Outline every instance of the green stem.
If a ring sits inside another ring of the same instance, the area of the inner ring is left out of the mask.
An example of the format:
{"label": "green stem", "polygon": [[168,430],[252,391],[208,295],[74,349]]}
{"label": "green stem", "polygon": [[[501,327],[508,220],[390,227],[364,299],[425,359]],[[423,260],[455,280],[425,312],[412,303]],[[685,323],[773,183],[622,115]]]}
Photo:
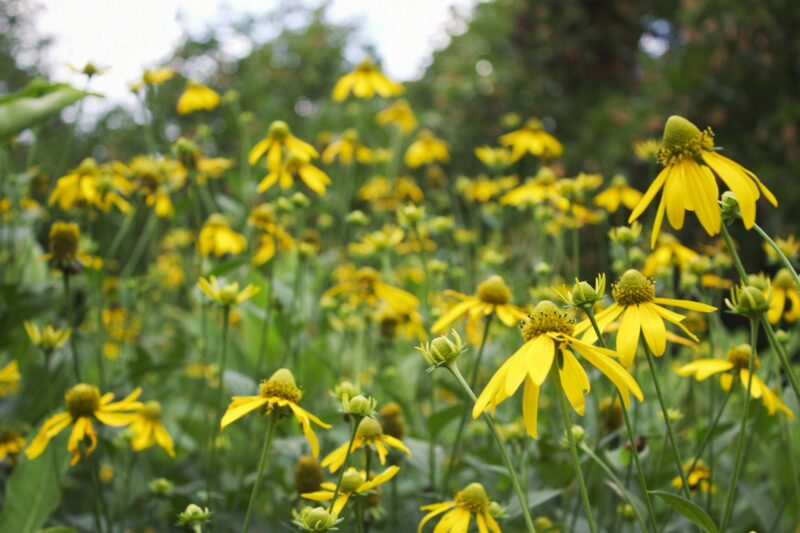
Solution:
{"label": "green stem", "polygon": [[63,290],[64,294],[68,327],[73,328],[73,332],[70,336],[69,341],[72,357],[74,375],[77,383],[81,383],[80,366],[76,344],[77,323],[75,324],[74,312],[71,293],[70,282],[70,274],[65,271],[62,272],[63,284]]}
{"label": "green stem", "polygon": [[673,456],[681,479],[683,490],[687,499],[691,499],[690,491],[686,474],[683,468],[683,463],[678,449],[671,422],[669,418],[669,413],[662,392],[658,377],[653,354],[652,354],[648,345],[644,342],[644,347],[652,377],[661,408],[667,431],[668,439],[673,452]]}
{"label": "green stem", "polygon": [[328,511],[329,513],[333,513],[333,507],[337,498],[350,455],[352,451],[353,445],[355,440],[358,427],[362,418],[351,414],[351,422],[352,426],[350,440],[344,460],[341,466],[337,483]]}
{"label": "green stem", "polygon": [[734,467],[724,507],[723,516],[721,521],[720,532],[724,533],[727,527],[732,511],[740,472],[742,464],[744,445],[746,434],[746,425],[750,407],[752,380],[754,368],[754,363],[757,352],[757,343],[758,325],[757,318],[750,318],[750,334],[751,350],[748,362],[748,368],[749,372],[746,390],[744,408],[735,452]]}
{"label": "green stem", "polygon": [[[506,450],[501,437],[497,429],[491,416],[484,412],[481,416],[491,433],[501,453],[504,464],[507,470],[523,514],[524,519],[529,533],[536,533],[528,506],[525,494],[516,475],[514,467]],[[464,378],[455,362],[451,362],[446,367],[456,379],[472,400],[475,403],[478,399]]]}
{"label": "green stem", "polygon": [[800,277],[791,262],[788,258],[774,241],[759,225],[754,223],[753,227],[756,231],[773,249],[775,251],[784,267],[791,273],[797,286],[800,287]]}
{"label": "green stem", "polygon": [[219,423],[223,417],[225,373],[227,365],[227,341],[229,326],[230,306],[223,306],[223,321],[222,344],[220,365],[219,384],[214,410],[214,417],[210,420],[211,424],[208,438],[209,470],[207,480],[207,497],[210,497],[211,487],[215,478],[216,468],[216,449],[215,442],[217,433],[219,430]]}
{"label": "green stem", "polygon": [[724,222],[721,226],[721,234],[730,252],[733,259],[735,268],[740,278],[742,284],[747,284],[748,276],[745,270],[742,262],[739,256],[729,232]]}
{"label": "green stem", "polygon": [[[447,494],[449,485],[455,464],[455,460],[458,455],[463,434],[470,411],[470,406],[467,404],[461,416],[455,439],[452,446],[448,465],[443,482],[443,491]],[[477,356],[475,362],[470,380],[470,388],[474,390],[476,383],[482,358],[487,341],[492,320],[494,315],[490,314],[486,318],[483,334]]]}
{"label": "green stem", "polygon": [[[650,521],[654,532],[658,532],[658,527],[648,489],[644,472],[642,468],[637,445],[632,425],[627,410],[624,406],[622,393],[618,391],[621,409],[627,432],[631,451],[634,461],[640,486],[646,505]],[[595,315],[591,306],[586,306],[584,309],[602,346],[607,349],[608,347],[597,323]],[[645,531],[648,529],[643,527]]]}
{"label": "green stem", "polygon": [[129,260],[121,273],[121,277],[126,277],[133,271],[140,261],[150,241],[157,224],[157,216],[154,209],[150,211],[146,225],[139,238]]}
{"label": "green stem", "polygon": [[554,371],[553,374],[557,389],[564,428],[567,435],[574,468],[577,476],[579,485],[581,498],[583,502],[586,518],[591,532],[596,533],[596,527],[592,515],[591,507],[585,482],[581,468],[579,457],[577,451],[577,446],[573,432],[569,414],[566,396],[561,381],[559,371]]}
{"label": "green stem", "polygon": [[733,391],[733,387],[729,387],[727,392],[719,409],[700,446],[696,452],[692,463],[686,473],[687,477],[690,477],[695,468],[707,445],[712,441],[713,435],[720,420],[727,403]]}
{"label": "green stem", "polygon": [[244,520],[241,532],[243,533],[247,532],[254,506],[255,501],[257,496],[261,478],[267,462],[267,458],[270,446],[273,439],[278,419],[277,411],[273,411],[268,426],[267,432],[259,462],[254,482]]}

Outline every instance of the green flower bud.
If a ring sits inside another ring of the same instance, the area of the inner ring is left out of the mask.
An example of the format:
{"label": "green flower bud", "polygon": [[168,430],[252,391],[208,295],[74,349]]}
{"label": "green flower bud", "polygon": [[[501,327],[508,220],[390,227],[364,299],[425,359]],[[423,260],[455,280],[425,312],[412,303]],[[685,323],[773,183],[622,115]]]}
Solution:
{"label": "green flower bud", "polygon": [[436,338],[432,341],[417,348],[422,354],[426,362],[430,365],[431,369],[453,362],[464,350],[464,346],[460,337],[456,331],[452,329],[451,334],[454,338],[450,339],[447,335],[443,335]]}
{"label": "green flower bud", "polygon": [[342,402],[344,410],[346,413],[358,416],[369,416],[374,412],[377,402],[374,398],[370,397],[369,398],[362,395],[357,395],[350,398],[345,397]]}
{"label": "green flower bud", "polygon": [[725,300],[726,304],[730,310],[736,313],[753,318],[758,318],[769,309],[769,303],[766,295],[764,291],[754,286],[749,285],[747,286],[736,286],[731,289],[731,298]]}

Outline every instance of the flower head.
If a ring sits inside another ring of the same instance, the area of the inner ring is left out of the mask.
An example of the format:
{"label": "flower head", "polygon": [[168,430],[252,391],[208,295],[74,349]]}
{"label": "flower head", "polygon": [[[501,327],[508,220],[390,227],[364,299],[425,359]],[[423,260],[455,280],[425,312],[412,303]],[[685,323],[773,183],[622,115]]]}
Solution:
{"label": "flower head", "polygon": [[227,283],[220,285],[218,279],[212,275],[207,279],[202,277],[198,279],[198,284],[200,288],[210,299],[223,306],[229,306],[241,304],[259,292],[259,288],[251,284],[240,291],[238,282]]}
{"label": "flower head", "polygon": [[[500,533],[501,530],[492,513],[492,503],[487,496],[482,484],[474,482],[455,494],[454,500],[422,506],[420,509],[428,512],[418,526],[417,533],[421,533],[425,525],[433,518],[444,513],[435,530],[460,531],[468,531],[474,515],[479,531],[484,532]],[[442,528],[445,523],[448,527]]]}
{"label": "flower head", "polygon": [[[367,471],[360,471],[353,467],[349,467],[343,474],[340,488],[332,507],[332,511],[335,516],[340,514],[351,497],[365,495],[393,478],[401,469],[397,466],[391,466],[381,473],[368,478]],[[325,482],[321,484],[321,490],[300,494],[304,498],[315,501],[330,501],[336,493],[336,483]]]}
{"label": "flower head", "polygon": [[162,423],[162,409],[160,404],[155,401],[149,401],[144,403],[141,409],[137,412],[135,417],[130,426],[130,429],[134,436],[131,442],[132,447],[134,451],[140,451],[150,448],[156,444],[165,450],[170,457],[175,457],[174,445],[172,439]]}
{"label": "flower head", "polygon": [[511,148],[512,152],[512,160],[517,161],[527,153],[547,159],[560,156],[563,152],[563,148],[560,142],[553,136],[545,131],[541,121],[535,118],[530,118],[522,128],[511,132],[501,136],[499,140],[500,144]]}
{"label": "flower head", "polygon": [[352,72],[341,77],[334,87],[332,95],[333,99],[338,102],[345,100],[351,92],[358,98],[371,99],[376,93],[384,98],[398,95],[403,92],[403,86],[388,79],[368,57],[360,62]]}
{"label": "flower head", "polygon": [[438,138],[430,130],[424,129],[418,133],[415,141],[407,148],[404,158],[406,165],[411,168],[415,168],[438,161],[445,162],[449,161],[448,144],[444,141]]}
{"label": "flower head", "polygon": [[16,393],[19,382],[21,378],[17,361],[14,360],[6,364],[4,367],[0,368],[0,397],[1,397]]}
{"label": "flower head", "polygon": [[350,165],[354,158],[360,163],[364,164],[372,161],[372,153],[370,149],[359,141],[358,131],[354,128],[350,128],[342,132],[339,138],[328,145],[322,154],[322,161],[326,164],[331,164],[338,158],[343,165]]}
{"label": "flower head", "polygon": [[329,512],[325,507],[305,507],[298,513],[293,510],[294,519],[293,524],[303,531],[323,531],[338,530],[336,526],[344,519],[338,518],[336,514]]}
{"label": "flower head", "polygon": [[457,331],[454,329],[450,331],[454,339],[450,339],[447,335],[440,336],[427,343],[424,343],[415,349],[420,351],[429,366],[429,371],[434,369],[440,366],[447,365],[455,361],[466,349]]}
{"label": "flower head", "polygon": [[613,177],[611,185],[602,192],[596,195],[594,199],[595,204],[604,208],[610,213],[615,213],[619,208],[621,204],[630,210],[634,209],[641,199],[642,193],[636,189],[629,186],[625,177],[621,175],[617,175]]}
{"label": "flower head", "polygon": [[398,99],[388,107],[380,112],[376,116],[376,122],[381,125],[394,124],[401,131],[405,136],[417,128],[418,122],[408,102],[403,99]]}
{"label": "flower head", "polygon": [[321,466],[329,468],[330,472],[336,472],[344,463],[349,448],[352,453],[361,448],[367,446],[374,447],[381,464],[385,464],[388,452],[387,447],[395,448],[411,456],[410,450],[398,439],[384,433],[383,429],[379,421],[369,417],[364,417],[360,422],[357,428],[355,437],[352,443],[346,442],[323,459]]}
{"label": "flower head", "polygon": [[751,276],[750,285],[739,285],[735,286],[730,289],[730,299],[725,300],[726,305],[731,311],[748,317],[757,318],[763,314],[768,312],[770,308],[769,295],[771,292],[771,288],[767,279],[767,285],[763,288],[752,284],[753,280]]}
{"label": "flower head", "polygon": [[23,324],[26,332],[33,344],[45,351],[51,351],[64,345],[70,337],[72,333],[72,328],[58,329],[48,324],[41,329],[35,324],[26,320]]}
{"label": "flower head", "polygon": [[576,278],[574,286],[570,289],[565,285],[553,289],[562,301],[570,307],[583,308],[589,308],[602,299],[605,292],[606,279],[605,274],[599,274],[596,278],[594,286],[585,281],[581,281]]}
{"label": "flower head", "polygon": [[[800,316],[800,288],[797,284],[793,275],[788,269],[782,268],[777,272],[772,280],[771,286],[772,290],[770,294],[770,308],[767,313],[767,317],[770,323],[776,324],[783,317],[786,322],[795,322]],[[786,306],[788,300],[791,306]]]}
{"label": "flower head", "polygon": [[183,93],[181,94],[177,103],[177,112],[181,115],[185,115],[202,110],[213,110],[220,104],[220,95],[214,90],[204,85],[189,80]]}
{"label": "flower head", "polygon": [[231,228],[227,219],[224,215],[217,213],[213,213],[207,220],[203,226],[199,234],[197,246],[199,253],[204,256],[213,255],[219,258],[227,254],[239,254],[246,248],[247,244],[245,237]]}

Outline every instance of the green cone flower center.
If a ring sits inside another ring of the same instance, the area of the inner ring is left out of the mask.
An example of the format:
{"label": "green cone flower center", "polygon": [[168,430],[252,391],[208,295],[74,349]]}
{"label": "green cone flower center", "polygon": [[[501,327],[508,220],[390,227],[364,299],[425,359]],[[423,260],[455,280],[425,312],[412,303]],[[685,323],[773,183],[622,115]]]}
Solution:
{"label": "green cone flower center", "polygon": [[294,377],[290,370],[283,368],[276,371],[268,380],[262,381],[259,387],[261,395],[265,397],[278,397],[296,403],[302,398],[302,392],[297,386]]}
{"label": "green cone flower center", "polygon": [[161,407],[159,403],[155,401],[149,401],[144,404],[144,407],[142,411],[142,415],[147,419],[157,421],[161,419],[161,415],[162,411]]}
{"label": "green cone flower center", "polygon": [[709,149],[713,147],[713,132],[709,129],[702,131],[690,121],[678,115],[673,115],[666,122],[661,146],[658,156],[659,161],[665,165],[671,164],[674,160],[679,160],[686,157],[695,157],[701,149]]}
{"label": "green cone flower center", "polygon": [[375,70],[375,66],[371,59],[366,58],[357,65],[356,70],[363,72],[370,72]]}
{"label": "green cone flower center", "polygon": [[77,253],[80,235],[79,227],[75,222],[54,222],[49,234],[49,249],[51,254],[56,258],[74,258]]}
{"label": "green cone flower center", "polygon": [[749,368],[749,360],[751,353],[751,347],[747,343],[729,348],[727,355],[727,360],[732,363],[738,368]]}
{"label": "green cone flower center", "polygon": [[99,409],[100,401],[100,393],[97,387],[83,383],[80,383],[71,388],[65,395],[66,405],[67,409],[73,418],[77,418],[87,416],[91,416]]}
{"label": "green cone flower center", "polygon": [[503,305],[508,303],[511,297],[511,293],[509,288],[502,277],[498,275],[492,275],[477,286],[477,297],[483,302],[498,305]]}
{"label": "green cone flower center", "polygon": [[290,133],[290,129],[287,123],[281,120],[277,120],[272,122],[268,130],[268,135],[278,140],[282,140],[286,138]]}
{"label": "green cone flower center", "polygon": [[649,302],[653,300],[655,296],[655,288],[653,282],[638,271],[631,269],[624,273],[620,280],[612,287],[612,295],[617,303],[624,306],[634,305]]}
{"label": "green cone flower center", "polygon": [[525,129],[536,132],[543,130],[543,124],[539,119],[535,118],[531,118],[526,121],[525,125]]}
{"label": "green cone flower center", "polygon": [[378,421],[369,417],[364,417],[360,423],[357,430],[356,435],[365,440],[371,440],[383,435],[383,431],[382,427]]}
{"label": "green cone flower center", "polygon": [[561,333],[567,335],[572,335],[574,331],[574,320],[564,311],[560,309],[552,302],[545,300],[537,304],[532,313],[524,318],[520,326],[521,332],[523,337],[526,342],[540,335],[550,332]]}
{"label": "green cone flower center", "polygon": [[456,502],[467,509],[472,513],[481,513],[488,509],[490,503],[483,486],[479,483],[475,482],[470,484],[456,495]]}
{"label": "green cone flower center", "polygon": [[793,277],[787,268],[783,268],[778,271],[774,279],[773,284],[774,287],[780,289],[790,289],[795,287],[795,282]]}
{"label": "green cone flower center", "polygon": [[341,491],[345,493],[351,493],[357,490],[362,484],[364,482],[360,474],[356,469],[351,467],[343,474],[341,486]]}

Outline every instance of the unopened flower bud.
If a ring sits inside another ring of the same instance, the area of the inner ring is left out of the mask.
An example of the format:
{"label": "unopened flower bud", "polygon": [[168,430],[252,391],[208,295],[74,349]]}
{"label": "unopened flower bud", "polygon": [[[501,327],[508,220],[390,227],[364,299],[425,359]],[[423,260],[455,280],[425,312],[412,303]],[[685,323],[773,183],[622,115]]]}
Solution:
{"label": "unopened flower bud", "polygon": [[347,398],[343,399],[343,408],[346,413],[358,416],[370,416],[373,412],[378,402],[374,398],[370,397],[369,398],[362,395],[357,395],[351,398]]}
{"label": "unopened flower bud", "polygon": [[741,218],[741,214],[738,202],[733,192],[727,191],[721,195],[721,211],[722,219],[726,225],[730,225],[734,220]]}
{"label": "unopened flower bud", "polygon": [[433,368],[453,362],[464,350],[464,346],[460,337],[456,331],[452,329],[451,333],[453,340],[446,335],[439,336],[432,341],[417,348],[423,355],[426,362]]}

